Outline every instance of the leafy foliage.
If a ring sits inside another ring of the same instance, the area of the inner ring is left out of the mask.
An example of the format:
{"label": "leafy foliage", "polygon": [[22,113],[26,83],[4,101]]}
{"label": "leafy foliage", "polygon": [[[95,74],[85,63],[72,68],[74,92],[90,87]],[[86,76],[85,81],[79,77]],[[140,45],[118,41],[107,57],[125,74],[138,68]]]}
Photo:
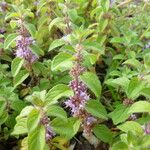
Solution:
{"label": "leafy foliage", "polygon": [[[58,149],[62,150],[73,149],[83,149],[77,147],[80,141],[83,145],[86,138],[91,147],[105,147],[105,149],[118,150],[138,149],[143,150],[150,147],[150,76],[150,5],[149,0],[88,0],[6,0],[0,2],[0,106],[0,144],[0,149],[11,149],[32,150],[41,150]],[[71,109],[66,107],[67,102]],[[10,143],[15,143],[15,147]],[[4,148],[3,143],[7,144]],[[13,142],[9,143],[12,139]],[[86,144],[84,148],[89,144]]]}

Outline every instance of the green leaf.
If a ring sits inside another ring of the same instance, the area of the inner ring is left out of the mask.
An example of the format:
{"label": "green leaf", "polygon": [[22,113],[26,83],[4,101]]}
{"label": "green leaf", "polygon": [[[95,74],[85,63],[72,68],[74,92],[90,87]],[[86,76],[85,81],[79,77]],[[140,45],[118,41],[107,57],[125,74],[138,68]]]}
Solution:
{"label": "green leaf", "polygon": [[7,111],[3,111],[3,112],[0,117],[0,126],[7,121],[7,120],[9,116],[8,117],[8,112]]}
{"label": "green leaf", "polygon": [[19,117],[18,118],[17,116],[16,121],[17,122],[12,133],[10,134],[15,135],[19,135],[26,134],[28,132],[27,127],[27,118]]}
{"label": "green leaf", "polygon": [[130,114],[129,112],[128,114],[128,112],[130,108],[131,107],[127,107],[122,104],[121,104],[117,106],[115,110],[108,114],[110,118],[111,117],[113,121],[113,122],[115,125],[119,123],[123,122],[127,119],[129,118]]}
{"label": "green leaf", "polygon": [[44,56],[44,52],[39,46],[35,45],[31,44],[33,45],[30,45],[30,47],[32,51],[35,55],[39,56],[41,56],[39,55]]}
{"label": "green leaf", "polygon": [[5,20],[7,20],[13,18],[17,18],[21,17],[19,13],[15,12],[11,13],[7,13],[6,17],[5,15]]}
{"label": "green leaf", "polygon": [[143,129],[139,123],[132,121],[128,121],[123,124],[116,127],[122,131],[123,131],[127,133],[130,131],[136,134],[136,135],[140,134],[139,135],[143,134]]}
{"label": "green leaf", "polygon": [[17,58],[14,58],[11,64],[11,72],[14,78],[17,74],[18,74],[24,62],[24,60],[20,58],[16,57]]}
{"label": "green leaf", "polygon": [[48,18],[43,15],[38,19],[37,27],[38,31],[39,32],[45,24],[45,22],[46,24],[49,19],[50,18]]}
{"label": "green leaf", "polygon": [[120,78],[112,79],[107,79],[105,82],[105,84],[109,85],[116,88],[117,86],[121,86],[122,88],[127,89],[129,83],[129,79],[126,77],[118,77]]}
{"label": "green leaf", "polygon": [[50,46],[48,51],[50,51],[65,44],[65,43],[66,42],[61,39],[57,39],[53,41]]}
{"label": "green leaf", "polygon": [[146,112],[150,112],[150,103],[146,101],[137,101],[139,102],[135,102],[130,108],[128,112],[129,113],[139,113]]}
{"label": "green leaf", "polygon": [[120,60],[121,60],[125,58],[126,57],[122,54],[118,54],[114,56],[113,59],[113,60],[117,60],[115,59]]}
{"label": "green leaf", "polygon": [[22,109],[21,114],[20,112],[19,116],[16,117],[16,122],[17,122],[12,133],[10,134],[14,135],[25,134],[28,132],[27,125],[27,117],[29,113],[33,110],[33,106],[26,106],[26,107]]}
{"label": "green leaf", "polygon": [[97,55],[93,54],[87,54],[85,60],[86,62],[86,58],[88,62],[89,61],[93,66],[95,64],[98,58],[97,59]]}
{"label": "green leaf", "polygon": [[28,140],[26,136],[21,142],[21,146],[20,150],[28,150]]}
{"label": "green leaf", "polygon": [[47,68],[44,63],[38,61],[36,62],[32,65],[32,69],[33,68],[35,74],[41,74],[45,77],[47,78],[47,75],[51,74],[47,71]]}
{"label": "green leaf", "polygon": [[46,90],[42,90],[44,91],[38,92],[35,91],[32,95],[27,97],[26,99],[32,103],[33,104],[37,106],[42,106],[40,107],[44,106],[44,102],[46,97]]}
{"label": "green leaf", "polygon": [[97,138],[98,138],[102,141],[106,143],[111,143],[112,139],[113,139],[113,135],[110,129],[105,125],[96,125],[93,129],[93,131]]}
{"label": "green leaf", "polygon": [[34,131],[32,132],[28,135],[28,150],[44,150],[45,144],[45,127],[41,125]]}
{"label": "green leaf", "polygon": [[40,0],[37,6],[37,12],[42,12],[42,10],[41,10],[47,3],[47,1],[43,0],[45,1],[42,0],[41,2]]}
{"label": "green leaf", "polygon": [[15,20],[11,20],[10,23],[11,28],[14,29],[17,25],[17,21]]}
{"label": "green leaf", "polygon": [[145,116],[143,115],[142,117],[137,119],[136,121],[140,124],[145,124],[150,122],[150,116],[149,115]]}
{"label": "green leaf", "polygon": [[5,40],[4,43],[4,49],[8,49],[13,42],[18,38],[18,35],[14,33],[15,34],[9,34]]}
{"label": "green leaf", "polygon": [[110,4],[110,0],[101,0],[101,4],[105,12],[107,12],[109,10]]}
{"label": "green leaf", "polygon": [[101,93],[101,85],[100,81],[96,75],[97,74],[95,74],[91,72],[87,72],[80,76],[81,79],[87,86],[95,95],[99,100]]}
{"label": "green leaf", "polygon": [[7,104],[6,100],[0,100],[0,117],[2,115],[4,110],[5,110]]}
{"label": "green leaf", "polygon": [[32,37],[35,37],[36,33],[36,29],[34,25],[30,23],[26,23],[25,26],[27,30],[28,30]]}
{"label": "green leaf", "polygon": [[145,32],[147,33],[143,35],[147,38],[150,38],[150,32]]}
{"label": "green leaf", "polygon": [[40,121],[41,116],[39,110],[35,109],[33,109],[30,113],[27,118],[27,125],[28,131],[29,133],[34,131],[37,127]]}
{"label": "green leaf", "polygon": [[124,142],[118,141],[120,142],[118,142],[114,144],[113,145],[111,148],[111,150],[129,150],[128,145]]}
{"label": "green leaf", "polygon": [[140,80],[137,78],[133,78],[130,82],[127,90],[127,94],[129,99],[133,99],[133,100],[137,98],[144,87],[145,87],[145,83]]}
{"label": "green leaf", "polygon": [[14,86],[15,88],[23,82],[29,75],[29,74],[26,70],[22,70],[15,76],[14,81]]}
{"label": "green leaf", "polygon": [[107,21],[109,20],[102,20],[101,22],[100,20],[99,27],[99,31],[103,33],[109,22]]}
{"label": "green leaf", "polygon": [[69,17],[71,20],[71,21],[75,23],[77,21],[78,17],[79,17],[76,9],[69,9],[68,13]]}
{"label": "green leaf", "polygon": [[69,123],[73,125],[73,134],[75,135],[78,131],[80,127],[81,121],[78,119],[74,118],[70,118],[69,121]]}
{"label": "green leaf", "polygon": [[28,114],[32,111],[34,107],[32,106],[26,106],[26,107],[22,109],[21,114],[20,112],[19,116],[16,117],[18,118],[22,118],[23,116],[23,118],[28,116]]}
{"label": "green leaf", "polygon": [[11,108],[16,111],[18,112],[22,112],[21,111],[26,105],[25,101],[19,100],[15,99],[17,100],[13,100],[11,103]]}
{"label": "green leaf", "polygon": [[150,53],[146,53],[148,54],[144,55],[144,63],[145,67],[150,68]]}
{"label": "green leaf", "polygon": [[62,120],[63,119],[56,118],[55,119],[54,118],[52,122],[51,120],[51,125],[53,128],[55,132],[59,134],[65,138],[70,139],[76,134],[79,129],[80,125],[80,120],[76,118],[68,118],[68,121],[67,122]]}
{"label": "green leaf", "polygon": [[102,119],[107,119],[107,113],[104,106],[99,102],[96,100],[92,100],[88,101],[88,103],[86,105],[86,110],[94,116],[95,116]]}
{"label": "green leaf", "polygon": [[113,43],[119,43],[124,44],[126,42],[125,38],[121,37],[115,37],[113,38],[112,38],[110,42]]}
{"label": "green leaf", "polygon": [[53,87],[53,88],[49,90],[46,96],[46,103],[50,104],[54,104],[58,102],[56,101],[62,97],[68,97],[73,96],[73,92],[67,85],[61,84],[59,84]]}
{"label": "green leaf", "polygon": [[83,43],[84,47],[87,49],[96,51],[100,53],[100,54],[104,54],[104,49],[101,45],[100,43],[96,42],[87,41]]}
{"label": "green leaf", "polygon": [[150,135],[147,134],[147,135],[143,137],[141,141],[142,145],[142,147],[149,147],[150,143]]}
{"label": "green leaf", "polygon": [[73,57],[71,54],[62,52],[60,53],[54,57],[53,61],[52,59],[52,63],[51,67],[53,71],[55,71],[61,69],[70,69],[73,65],[73,61],[72,63]]}
{"label": "green leaf", "polygon": [[133,58],[131,59],[126,60],[123,64],[129,65],[135,67],[136,69],[140,69],[141,65],[141,63],[136,59]]}
{"label": "green leaf", "polygon": [[[52,145],[56,148],[60,150],[67,150],[66,146],[64,145],[63,145],[56,143],[52,143]],[[49,149],[48,148],[48,150],[49,150]]]}
{"label": "green leaf", "polygon": [[96,62],[99,56],[96,54],[92,54],[85,51],[85,54],[83,54],[84,60],[83,64],[85,68],[86,67],[89,68],[93,66]]}
{"label": "green leaf", "polygon": [[61,18],[56,18],[54,19],[53,19],[49,25],[49,31],[51,31],[52,27],[56,25],[61,22],[63,22],[63,19]]}
{"label": "green leaf", "polygon": [[47,111],[46,112],[48,116],[53,116],[58,117],[63,120],[67,120],[67,115],[65,111],[63,110],[64,109],[59,106],[53,105],[51,105],[47,107]]}
{"label": "green leaf", "polygon": [[121,141],[128,143],[132,143],[136,142],[136,138],[137,136],[134,132],[130,131],[126,134],[126,133],[120,135]]}
{"label": "green leaf", "polygon": [[145,87],[147,88],[143,88],[140,93],[142,95],[150,99],[150,87]]}

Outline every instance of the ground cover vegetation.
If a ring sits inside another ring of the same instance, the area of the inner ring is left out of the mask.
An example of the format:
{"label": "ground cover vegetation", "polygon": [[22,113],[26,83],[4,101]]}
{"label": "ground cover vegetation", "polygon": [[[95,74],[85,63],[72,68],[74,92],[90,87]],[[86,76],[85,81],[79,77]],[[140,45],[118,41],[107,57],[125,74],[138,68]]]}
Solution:
{"label": "ground cover vegetation", "polygon": [[63,0],[1,0],[0,5],[0,150],[104,150],[148,150],[150,147],[150,4],[149,0]]}

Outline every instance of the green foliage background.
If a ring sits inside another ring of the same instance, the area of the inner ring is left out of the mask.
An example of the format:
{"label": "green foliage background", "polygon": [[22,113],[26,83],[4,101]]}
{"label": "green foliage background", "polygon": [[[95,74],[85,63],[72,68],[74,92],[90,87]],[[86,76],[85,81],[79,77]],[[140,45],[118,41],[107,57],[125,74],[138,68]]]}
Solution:
{"label": "green foliage background", "polygon": [[[67,150],[71,145],[71,141],[83,132],[80,126],[80,120],[71,116],[68,110],[64,107],[63,102],[69,97],[73,95],[73,91],[68,86],[71,79],[68,73],[74,63],[75,45],[81,43],[83,47],[84,65],[87,69],[87,72],[81,76],[81,80],[87,85],[92,100],[87,104],[86,109],[89,113],[98,118],[99,122],[93,128],[93,134],[90,138],[98,140],[100,144],[96,146],[101,148],[103,144],[112,150],[146,150],[150,145],[150,134],[145,134],[144,129],[149,125],[150,119],[150,104],[149,100],[150,96],[150,4],[149,0],[128,0],[124,1],[118,0],[114,1],[104,0],[41,0],[37,1],[33,0],[8,0],[0,2],[0,98],[0,143],[9,141],[9,139],[15,139],[17,147],[22,150],[41,150],[56,149]],[[31,37],[35,40],[35,44],[31,48],[32,52],[40,59],[27,67],[25,65],[25,60],[15,57],[16,41],[19,35],[19,31],[20,20],[22,20]],[[44,113],[51,119],[50,123],[57,135],[47,144],[45,140],[45,129],[40,123],[40,119]],[[88,143],[92,144],[90,139]]]}

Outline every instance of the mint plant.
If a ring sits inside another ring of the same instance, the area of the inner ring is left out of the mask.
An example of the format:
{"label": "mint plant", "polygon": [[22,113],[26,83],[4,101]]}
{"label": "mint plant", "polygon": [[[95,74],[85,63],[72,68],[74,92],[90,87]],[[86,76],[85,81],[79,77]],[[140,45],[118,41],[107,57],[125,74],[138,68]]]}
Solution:
{"label": "mint plant", "polygon": [[140,1],[128,0],[125,1],[117,0],[34,0],[4,0],[0,2],[0,107],[0,149],[43,150],[83,150],[93,149],[128,150],[147,150],[150,146],[150,104],[149,100],[150,96],[150,43],[150,17],[149,12],[150,8],[150,4],[149,0],[138,0]]}

